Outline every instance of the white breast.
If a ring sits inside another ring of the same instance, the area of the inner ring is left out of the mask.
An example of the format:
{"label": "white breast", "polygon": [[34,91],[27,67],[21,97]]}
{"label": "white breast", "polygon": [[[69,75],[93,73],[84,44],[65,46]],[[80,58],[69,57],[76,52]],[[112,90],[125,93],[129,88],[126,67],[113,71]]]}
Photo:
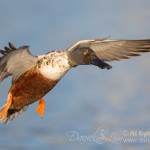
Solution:
{"label": "white breast", "polygon": [[68,60],[67,52],[63,51],[53,51],[55,52],[51,52],[45,55],[38,56],[40,63],[39,68],[39,72],[40,70],[41,74],[47,78],[54,80],[59,80],[70,68],[70,66]]}

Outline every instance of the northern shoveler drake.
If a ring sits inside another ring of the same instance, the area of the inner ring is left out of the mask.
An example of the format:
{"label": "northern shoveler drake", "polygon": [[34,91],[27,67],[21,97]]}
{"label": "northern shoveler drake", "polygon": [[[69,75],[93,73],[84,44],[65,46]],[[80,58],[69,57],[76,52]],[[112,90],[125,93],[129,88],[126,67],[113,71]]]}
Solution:
{"label": "northern shoveler drake", "polygon": [[37,111],[42,118],[44,111],[44,101],[43,96],[49,92],[59,81],[65,74],[69,70],[73,67],[80,65],[93,65],[97,66],[102,69],[110,69],[113,67],[104,61],[111,61],[123,59],[128,59],[134,56],[139,56],[143,52],[150,52],[150,39],[138,40],[111,40],[107,38],[106,39],[86,40],[79,41],[70,47],[65,50],[57,50],[49,52],[47,54],[39,56],[33,56],[29,50],[29,46],[22,46],[17,48],[9,42],[9,47],[4,47],[4,50],[0,50],[2,57],[0,57],[0,81],[4,80],[7,76],[12,76],[12,85],[9,90],[6,104],[0,109],[0,121],[6,124],[27,109],[28,105],[29,105],[39,100]]}

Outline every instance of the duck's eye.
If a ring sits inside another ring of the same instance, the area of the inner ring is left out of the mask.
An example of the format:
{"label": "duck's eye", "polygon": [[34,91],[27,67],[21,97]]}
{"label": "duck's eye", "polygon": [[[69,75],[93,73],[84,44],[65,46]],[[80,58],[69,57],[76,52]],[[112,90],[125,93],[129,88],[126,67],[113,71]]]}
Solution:
{"label": "duck's eye", "polygon": [[88,53],[89,52],[85,50],[84,52],[83,50],[83,55],[87,55]]}

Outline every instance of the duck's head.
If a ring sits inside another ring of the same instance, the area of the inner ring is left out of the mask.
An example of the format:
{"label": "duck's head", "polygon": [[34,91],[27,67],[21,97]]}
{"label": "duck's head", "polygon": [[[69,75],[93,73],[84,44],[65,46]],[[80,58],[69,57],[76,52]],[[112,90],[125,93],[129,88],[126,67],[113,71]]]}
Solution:
{"label": "duck's head", "polygon": [[80,49],[79,51],[79,49],[75,51],[69,51],[68,54],[70,65],[73,67],[75,67],[79,65],[94,65],[100,67],[102,69],[109,69],[113,68],[111,66],[107,64],[96,56],[96,54],[90,49]]}

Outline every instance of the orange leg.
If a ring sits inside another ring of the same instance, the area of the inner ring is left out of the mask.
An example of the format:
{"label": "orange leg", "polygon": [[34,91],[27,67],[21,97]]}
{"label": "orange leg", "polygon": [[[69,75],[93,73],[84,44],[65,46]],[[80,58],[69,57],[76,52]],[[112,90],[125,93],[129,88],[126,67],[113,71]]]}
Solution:
{"label": "orange leg", "polygon": [[0,119],[4,118],[7,114],[7,112],[10,107],[12,103],[12,94],[13,93],[9,92],[7,101],[4,107],[4,108],[0,114]]}
{"label": "orange leg", "polygon": [[44,100],[42,97],[39,101],[39,104],[36,110],[39,114],[41,118],[43,116],[44,112],[45,105]]}

